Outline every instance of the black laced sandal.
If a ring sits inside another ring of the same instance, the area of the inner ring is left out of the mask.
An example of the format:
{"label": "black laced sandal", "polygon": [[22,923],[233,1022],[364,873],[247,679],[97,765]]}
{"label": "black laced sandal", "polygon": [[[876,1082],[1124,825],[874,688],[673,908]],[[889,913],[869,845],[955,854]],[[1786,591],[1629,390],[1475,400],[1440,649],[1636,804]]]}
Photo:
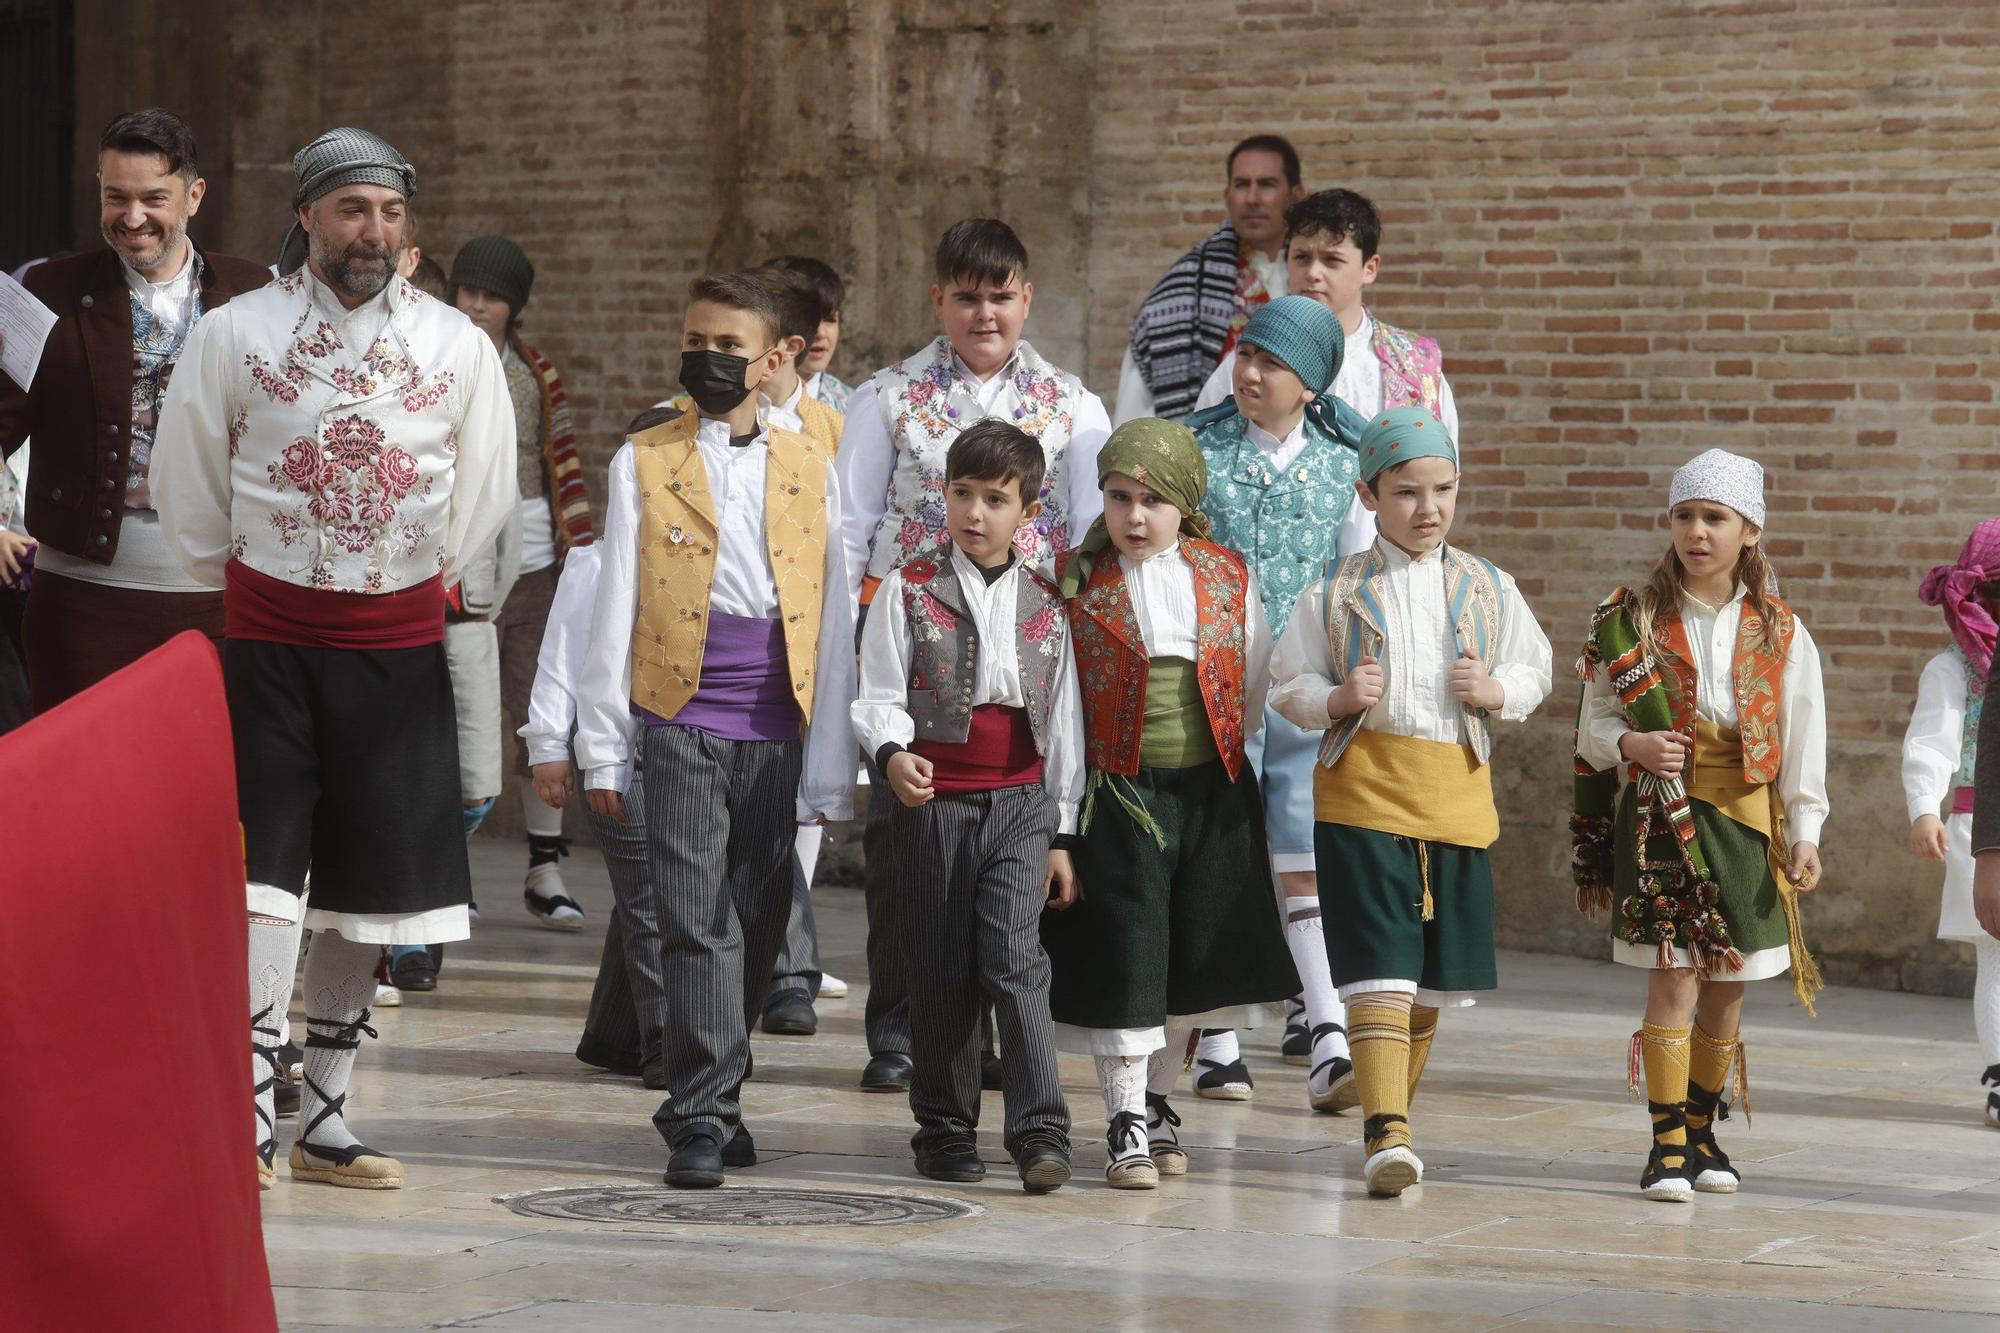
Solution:
{"label": "black laced sandal", "polygon": [[1158,1171],[1149,1153],[1146,1119],[1140,1112],[1121,1111],[1110,1117],[1107,1135],[1108,1160],[1106,1170],[1106,1182],[1113,1189],[1140,1190],[1157,1188]]}
{"label": "black laced sandal", "polygon": [[[266,1062],[270,1072],[253,1086],[253,1107],[259,1129],[256,1149],[259,1190],[269,1190],[275,1182],[275,1112],[267,1115],[262,1099],[266,1092],[271,1092],[275,1101],[276,1087],[290,1079],[280,1056],[279,1027],[267,1025],[276,1006],[269,1004],[252,1016],[253,1058]],[[258,1037],[270,1038],[269,1044],[259,1043]]]}
{"label": "black laced sandal", "polygon": [[1986,1069],[1981,1080],[1981,1087],[1994,1086],[1996,1090],[1987,1094],[1985,1112],[1987,1122],[2000,1129],[2000,1064],[1993,1064]]}
{"label": "black laced sandal", "polygon": [[1286,1001],[1287,1010],[1284,1034],[1281,1043],[1281,1057],[1285,1063],[1298,1066],[1311,1066],[1313,1040],[1306,1015],[1306,1009],[1302,999],[1295,997]]}
{"label": "black laced sandal", "polygon": [[1688,1147],[1678,1144],[1664,1144],[1659,1141],[1659,1134],[1686,1128],[1686,1108],[1684,1103],[1666,1104],[1648,1101],[1649,1114],[1656,1118],[1653,1125],[1654,1141],[1639,1186],[1645,1197],[1659,1201],[1684,1202],[1691,1200],[1694,1188]]}
{"label": "black laced sandal", "polygon": [[1162,1176],[1185,1176],[1188,1172],[1189,1156],[1178,1140],[1177,1131],[1183,1121],[1170,1105],[1166,1096],[1147,1092],[1146,1097],[1149,1149],[1157,1171]]}
{"label": "black laced sandal", "polygon": [[1367,1117],[1364,1122],[1364,1145],[1368,1155],[1364,1165],[1364,1176],[1368,1192],[1375,1197],[1396,1197],[1422,1180],[1423,1162],[1406,1142],[1383,1146],[1383,1141],[1393,1132],[1400,1130],[1406,1139],[1408,1135],[1408,1122],[1405,1116],[1385,1113]]}
{"label": "black laced sandal", "polygon": [[[302,1129],[293,1144],[288,1160],[292,1179],[365,1189],[400,1189],[404,1180],[401,1162],[358,1143],[344,1148],[310,1143],[311,1134],[322,1122],[343,1112],[347,1093],[331,1098],[307,1074],[304,1079],[307,1089],[324,1104]],[[347,1023],[308,1018],[307,1049],[357,1050],[362,1032],[373,1038],[379,1035],[368,1023],[369,1012],[365,1008],[356,1020]]]}
{"label": "black laced sandal", "polygon": [[[1308,1089],[1310,1103],[1316,1112],[1336,1114],[1359,1105],[1360,1094],[1351,1059],[1347,1056],[1334,1056],[1314,1066],[1309,1076]],[[1345,1034],[1345,1029],[1341,1024],[1325,1023],[1313,1028],[1310,1035],[1311,1048],[1316,1051],[1319,1041],[1331,1034]],[[1327,1081],[1323,1091],[1315,1093],[1312,1086],[1323,1077]]]}
{"label": "black laced sandal", "polygon": [[1722,1098],[1720,1090],[1711,1091],[1691,1082],[1685,1110],[1690,1117],[1706,1117],[1699,1128],[1690,1123],[1687,1129],[1687,1154],[1693,1179],[1693,1188],[1700,1192],[1726,1194],[1737,1192],[1742,1177],[1717,1142],[1714,1131],[1715,1123],[1730,1118],[1730,1103]]}

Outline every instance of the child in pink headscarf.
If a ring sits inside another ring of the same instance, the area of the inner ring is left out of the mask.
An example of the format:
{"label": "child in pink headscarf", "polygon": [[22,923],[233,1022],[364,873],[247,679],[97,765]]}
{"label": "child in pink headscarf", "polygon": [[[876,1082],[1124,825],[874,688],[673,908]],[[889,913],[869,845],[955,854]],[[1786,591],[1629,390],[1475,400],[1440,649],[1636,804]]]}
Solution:
{"label": "child in pink headscarf", "polygon": [[1974,998],[1975,1027],[1987,1067],[1981,1080],[1988,1123],[2000,1129],[2000,940],[1984,931],[1973,910],[1973,779],[1981,706],[2000,628],[1994,610],[2000,598],[2000,517],[1977,525],[1955,564],[1935,567],[1922,582],[1918,596],[1925,604],[1941,607],[1954,639],[1953,646],[1931,659],[1921,675],[1917,700],[1903,746],[1903,779],[1911,825],[1909,848],[1917,857],[1946,863],[1938,938],[1974,944],[1977,964]]}

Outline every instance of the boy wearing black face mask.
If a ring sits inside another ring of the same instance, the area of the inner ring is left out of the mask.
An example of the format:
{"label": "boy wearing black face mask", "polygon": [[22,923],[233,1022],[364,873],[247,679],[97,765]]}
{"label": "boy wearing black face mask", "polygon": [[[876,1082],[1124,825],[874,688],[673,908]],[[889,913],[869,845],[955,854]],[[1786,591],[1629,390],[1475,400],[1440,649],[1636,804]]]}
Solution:
{"label": "boy wearing black face mask", "polygon": [[844,714],[855,690],[852,615],[839,533],[840,503],[829,460],[802,435],[759,424],[756,397],[782,361],[780,295],[764,274],[741,272],[700,278],[689,287],[680,378],[696,410],[630,436],[612,462],[588,661],[579,685],[576,758],[592,810],[621,820],[633,762],[645,769],[644,812],[665,958],[664,1071],[672,1095],[653,1118],[672,1151],[665,1182],[682,1188],[720,1185],[724,1166],[754,1165],[754,1144],[741,1123],[739,1094],[749,1061],[748,1025],[761,1003],[787,923],[795,822],[851,818],[853,758]]}

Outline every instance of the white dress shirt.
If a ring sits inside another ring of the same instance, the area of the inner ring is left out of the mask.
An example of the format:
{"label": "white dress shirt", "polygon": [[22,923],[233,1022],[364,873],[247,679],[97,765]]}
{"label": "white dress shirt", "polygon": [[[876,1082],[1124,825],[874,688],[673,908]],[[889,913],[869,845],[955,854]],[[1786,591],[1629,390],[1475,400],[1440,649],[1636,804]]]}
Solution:
{"label": "white dress shirt", "polygon": [[1917,698],[1902,746],[1902,777],[1908,816],[1912,823],[1924,814],[1943,817],[1943,804],[1950,795],[1961,763],[1969,685],[1965,660],[1951,650],[1933,656],[1920,675]]}
{"label": "white dress shirt", "polygon": [[570,548],[565,556],[537,657],[537,667],[529,699],[526,723],[517,731],[527,744],[530,765],[571,760],[571,734],[577,716],[576,695],[588,655],[600,547],[594,544]]}
{"label": "white dress shirt", "polygon": [[[1825,703],[1819,656],[1803,622],[1795,622],[1795,632],[1782,674],[1779,719],[1781,758],[1777,785],[1791,840],[1817,844],[1830,809],[1826,789]],[[1697,717],[1733,730],[1738,722],[1733,667],[1745,590],[1739,587],[1729,601],[1717,609],[1684,595],[1680,608],[1697,679]],[[1619,751],[1619,741],[1630,728],[1600,666],[1593,668],[1585,687],[1578,739],[1580,756],[1599,770],[1627,764]]]}
{"label": "white dress shirt", "polygon": [[[895,471],[897,449],[879,404],[877,382],[872,378],[855,389],[848,403],[836,465],[846,506],[844,528],[847,566],[852,595],[857,597],[871,557],[873,543],[889,502],[889,487]],[[1100,398],[1086,390],[1078,395],[1066,451],[1069,546],[1079,541],[1103,508],[1095,460],[1112,427]],[[954,352],[953,362],[983,409],[990,410],[1013,374],[1012,360],[983,381]]]}
{"label": "white dress shirt", "polygon": [[[631,710],[631,638],[638,607],[641,513],[632,443],[626,442],[611,461],[604,534],[593,546],[600,553],[588,648],[577,694],[576,760],[587,789],[628,790],[637,724]],[[854,691],[853,603],[840,592],[848,586],[840,541],[841,506],[838,479],[829,470],[826,500],[826,549],[813,710],[822,725],[807,727],[798,813],[800,821],[851,819],[854,760],[843,718]],[[696,437],[717,514],[719,537],[709,607],[739,617],[772,618],[779,608],[762,525],[767,443],[763,430],[747,446],[731,446],[727,422],[702,419]]]}
{"label": "white dress shirt", "polygon": [[[1281,473],[1289,469],[1303,452],[1307,443],[1304,415],[1282,439],[1244,417],[1246,437],[1269,461],[1274,471]],[[1376,540],[1378,528],[1375,514],[1356,498],[1352,500],[1336,538],[1336,556],[1343,557],[1366,549]]]}
{"label": "white dress shirt", "polygon": [[[1148,658],[1175,657],[1197,662],[1197,612],[1194,573],[1177,540],[1171,547],[1139,562],[1121,553],[1118,557]],[[1265,701],[1269,691],[1272,642],[1255,573],[1250,570],[1246,587],[1245,740],[1261,730]]]}
{"label": "white dress shirt", "polygon": [[[1447,605],[1441,546],[1415,559],[1388,541],[1376,542],[1386,562],[1382,573],[1385,640],[1378,658],[1385,676],[1383,697],[1366,712],[1362,725],[1368,730],[1444,743],[1463,742],[1461,705],[1450,694],[1450,677],[1458,652]],[[1325,731],[1332,725],[1327,706],[1337,687],[1325,619],[1325,579],[1315,579],[1301,592],[1272,661],[1273,705],[1282,716],[1308,731]],[[1488,673],[1502,686],[1503,704],[1490,716],[1506,723],[1527,718],[1549,693],[1552,681],[1552,647],[1511,577],[1502,570],[1499,580],[1503,595],[1500,625]]]}
{"label": "white dress shirt", "polygon": [[155,281],[120,260],[120,266],[128,288],[148,311],[171,335],[184,334],[191,323],[200,259],[189,244],[181,268],[171,277]]}
{"label": "white dress shirt", "polygon": [[[902,570],[888,575],[871,605],[861,636],[859,691],[850,710],[854,736],[869,757],[891,742],[906,748],[915,740],[915,723],[907,709],[912,647],[902,593]],[[1027,706],[1018,661],[1016,620],[1018,583],[1025,576],[1018,556],[1012,557],[1009,569],[988,585],[983,572],[954,546],[951,559],[979,644],[971,705]],[[1062,833],[1074,832],[1083,788],[1083,717],[1070,636],[1065,629],[1044,743],[1044,786],[1058,802]]]}
{"label": "white dress shirt", "polygon": [[[1333,394],[1353,407],[1364,420],[1372,420],[1383,408],[1383,367],[1371,344],[1374,333],[1374,318],[1365,311],[1361,325],[1346,338],[1341,367],[1333,384]],[[1197,399],[1196,411],[1216,405],[1232,396],[1236,352],[1232,348],[1205,383]],[[1439,375],[1439,417],[1455,444],[1459,439],[1460,422],[1450,384],[1441,371]]]}
{"label": "white dress shirt", "polygon": [[[1121,425],[1130,420],[1156,415],[1154,396],[1139,367],[1133,350],[1129,344],[1122,359],[1113,416],[1114,425]],[[1282,247],[1277,256],[1267,256],[1252,251],[1250,262],[1271,300],[1288,294],[1288,270]],[[1234,359],[1232,350],[1224,364]],[[1198,401],[1196,410],[1206,405]]]}

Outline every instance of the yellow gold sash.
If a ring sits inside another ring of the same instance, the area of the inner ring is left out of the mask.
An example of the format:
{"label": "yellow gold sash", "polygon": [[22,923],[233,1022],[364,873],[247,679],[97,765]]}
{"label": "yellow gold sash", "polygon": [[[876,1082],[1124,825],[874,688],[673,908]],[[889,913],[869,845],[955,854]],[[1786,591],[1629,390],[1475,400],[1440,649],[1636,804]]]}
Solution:
{"label": "yellow gold sash", "polygon": [[1315,816],[1318,820],[1412,838],[1483,849],[1497,840],[1499,828],[1489,771],[1467,746],[1393,735],[1364,729],[1357,731],[1336,768],[1314,767]]}

